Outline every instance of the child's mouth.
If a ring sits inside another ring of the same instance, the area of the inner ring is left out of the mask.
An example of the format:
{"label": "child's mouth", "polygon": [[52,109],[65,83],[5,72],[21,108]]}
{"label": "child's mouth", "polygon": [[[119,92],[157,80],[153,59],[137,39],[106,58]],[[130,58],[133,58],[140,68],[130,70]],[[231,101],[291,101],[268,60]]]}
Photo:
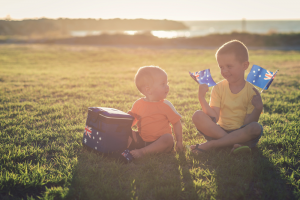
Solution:
{"label": "child's mouth", "polygon": [[224,75],[222,76],[226,79],[230,77],[230,75]]}

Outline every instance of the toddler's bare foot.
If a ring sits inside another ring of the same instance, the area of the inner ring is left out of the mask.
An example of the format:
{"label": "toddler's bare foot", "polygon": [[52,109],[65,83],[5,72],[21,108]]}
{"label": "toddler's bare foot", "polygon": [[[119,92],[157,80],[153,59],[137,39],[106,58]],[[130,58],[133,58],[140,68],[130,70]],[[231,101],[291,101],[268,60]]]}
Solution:
{"label": "toddler's bare foot", "polygon": [[232,150],[231,148],[231,152],[229,153],[231,153],[237,148],[241,147],[243,145],[238,144],[234,144]]}
{"label": "toddler's bare foot", "polygon": [[130,151],[130,152],[135,159],[140,158],[144,155],[144,153],[142,149],[137,149]]}

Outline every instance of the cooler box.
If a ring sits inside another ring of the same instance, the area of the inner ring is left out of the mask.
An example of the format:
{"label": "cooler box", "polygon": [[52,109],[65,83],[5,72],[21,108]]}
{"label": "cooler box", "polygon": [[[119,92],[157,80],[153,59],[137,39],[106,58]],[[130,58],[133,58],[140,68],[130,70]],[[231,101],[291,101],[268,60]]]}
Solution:
{"label": "cooler box", "polygon": [[99,107],[88,107],[88,114],[85,128],[83,136],[83,144],[97,151],[104,153],[111,153],[115,152],[119,153],[124,151],[127,147],[129,135],[131,134],[131,126],[134,119],[131,115],[121,111],[113,108]]}

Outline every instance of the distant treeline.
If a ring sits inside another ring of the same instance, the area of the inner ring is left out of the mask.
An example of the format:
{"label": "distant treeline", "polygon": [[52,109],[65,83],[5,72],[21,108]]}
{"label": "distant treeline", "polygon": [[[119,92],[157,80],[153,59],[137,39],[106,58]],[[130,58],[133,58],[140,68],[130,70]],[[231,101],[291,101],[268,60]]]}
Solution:
{"label": "distant treeline", "polygon": [[29,19],[18,21],[0,20],[0,35],[22,35],[43,34],[49,32],[56,32],[67,33],[71,31],[81,31],[79,30],[89,31],[93,30],[98,31],[107,31],[112,30],[116,31],[131,30],[174,30],[189,29],[183,23],[175,21],[167,20],[158,20],[136,19],[73,19],[63,18],[55,19],[51,19],[43,18],[41,19]]}
{"label": "distant treeline", "polygon": [[217,47],[223,44],[228,41],[235,39],[240,40],[248,46],[257,47],[300,47],[300,33],[284,34],[258,34],[244,33],[235,32],[228,34],[213,34],[201,37],[181,38],[166,39],[153,36],[151,33],[133,35],[115,34],[113,35],[105,34],[94,36],[79,37],[75,37],[56,39],[39,39],[35,40],[31,39],[27,40],[5,39],[0,40],[0,43],[31,43],[54,44],[88,45],[104,45],[127,46],[153,46],[162,47],[166,46],[175,48],[178,47]]}
{"label": "distant treeline", "polygon": [[39,41],[40,43],[59,44],[72,44],[95,45],[119,45],[156,46],[191,47],[200,47],[198,46],[209,47],[220,46],[226,42],[235,39],[240,40],[248,46],[268,47],[277,46],[300,46],[300,33],[288,34],[258,34],[244,33],[234,32],[229,34],[213,34],[205,36],[200,37],[184,38],[178,38],[168,39],[158,38],[150,34],[128,35],[109,35],[107,34],[96,36],[77,37],[61,39],[43,40]]}

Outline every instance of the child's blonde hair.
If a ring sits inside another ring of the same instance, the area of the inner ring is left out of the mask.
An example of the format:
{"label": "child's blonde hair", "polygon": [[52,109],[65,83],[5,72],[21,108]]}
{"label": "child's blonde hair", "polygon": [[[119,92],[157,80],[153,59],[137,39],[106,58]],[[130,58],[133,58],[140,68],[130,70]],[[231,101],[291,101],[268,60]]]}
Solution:
{"label": "child's blonde hair", "polygon": [[246,46],[240,41],[236,40],[232,40],[222,45],[217,51],[215,55],[216,57],[221,54],[226,54],[233,53],[238,61],[241,62],[241,63],[249,60],[248,50]]}
{"label": "child's blonde hair", "polygon": [[137,72],[135,76],[134,81],[138,90],[143,94],[143,88],[148,85],[148,86],[152,86],[154,82],[154,78],[157,72],[162,72],[166,73],[164,70],[157,66],[143,66],[145,67],[140,67]]}

